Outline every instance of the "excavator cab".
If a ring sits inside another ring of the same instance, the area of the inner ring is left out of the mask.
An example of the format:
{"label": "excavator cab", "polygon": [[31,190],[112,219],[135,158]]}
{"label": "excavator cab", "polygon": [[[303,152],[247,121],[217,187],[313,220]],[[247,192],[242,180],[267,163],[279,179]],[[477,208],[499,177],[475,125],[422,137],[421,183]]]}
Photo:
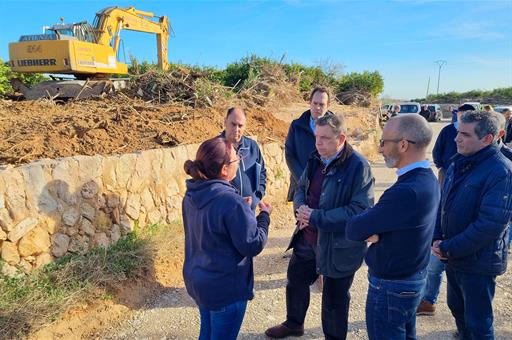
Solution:
{"label": "excavator cab", "polygon": [[58,40],[75,39],[92,43],[97,43],[97,36],[95,31],[93,27],[85,21],[84,22],[69,24],[57,24],[53,26],[45,28],[45,34],[51,34],[56,36]]}

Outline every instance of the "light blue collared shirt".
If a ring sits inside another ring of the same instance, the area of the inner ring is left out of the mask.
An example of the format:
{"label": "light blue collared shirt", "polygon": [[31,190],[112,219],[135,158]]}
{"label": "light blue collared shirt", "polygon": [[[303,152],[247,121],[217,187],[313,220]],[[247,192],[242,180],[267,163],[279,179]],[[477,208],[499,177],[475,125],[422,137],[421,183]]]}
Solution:
{"label": "light blue collared shirt", "polygon": [[396,174],[399,176],[403,175],[408,172],[414,169],[419,168],[426,168],[426,169],[430,168],[430,164],[429,160],[422,160],[424,161],[420,161],[412,163],[401,168],[396,171]]}
{"label": "light blue collared shirt", "polygon": [[310,118],[310,127],[314,134],[316,131],[315,120],[311,115]]}
{"label": "light blue collared shirt", "polygon": [[459,122],[457,121],[456,121],[453,123],[455,128],[458,130],[459,126]]}
{"label": "light blue collared shirt", "polygon": [[327,159],[322,157],[320,157],[321,160],[325,167],[326,167],[343,151],[344,145],[335,155]]}

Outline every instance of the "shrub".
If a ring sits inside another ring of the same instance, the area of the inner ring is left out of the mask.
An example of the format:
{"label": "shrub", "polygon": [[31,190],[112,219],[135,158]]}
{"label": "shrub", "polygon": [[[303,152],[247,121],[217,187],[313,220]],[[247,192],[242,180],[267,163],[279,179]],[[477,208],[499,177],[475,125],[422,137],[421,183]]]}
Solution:
{"label": "shrub", "polygon": [[21,73],[13,72],[8,63],[6,62],[4,63],[0,58],[0,95],[5,95],[13,92],[12,88],[9,81],[12,78],[19,78],[28,88],[40,82],[49,79],[42,74],[36,73]]}
{"label": "shrub", "polygon": [[76,303],[88,300],[92,297],[105,296],[104,291],[114,287],[126,279],[143,276],[147,271],[152,255],[152,251],[147,238],[132,233],[122,238],[118,242],[107,249],[101,248],[95,248],[85,254],[78,254],[68,255],[42,268],[27,275],[21,275],[17,277],[8,277],[0,274],[0,333],[7,338],[20,337],[32,330],[53,320],[65,310]]}
{"label": "shrub", "polygon": [[476,101],[493,105],[500,104],[506,104],[512,102],[512,87],[508,87],[506,88],[499,88],[491,90],[473,90],[461,93],[452,91],[453,92],[444,93],[436,95],[432,94],[425,98],[421,98],[413,99],[413,101],[436,103],[460,103],[470,101]]}
{"label": "shrub", "polygon": [[382,77],[378,71],[371,72],[365,71],[362,73],[353,72],[342,77],[342,79],[338,82],[337,91],[338,93],[349,92],[356,92],[367,93],[373,97],[377,97],[383,90],[384,86],[384,82]]}

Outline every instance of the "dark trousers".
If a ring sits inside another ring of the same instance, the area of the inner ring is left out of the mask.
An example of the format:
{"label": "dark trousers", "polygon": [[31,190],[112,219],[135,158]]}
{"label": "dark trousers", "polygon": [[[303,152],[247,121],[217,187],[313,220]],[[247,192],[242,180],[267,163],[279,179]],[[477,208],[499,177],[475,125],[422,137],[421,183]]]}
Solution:
{"label": "dark trousers", "polygon": [[[294,252],[290,260],[287,273],[286,299],[287,311],[287,319],[284,324],[288,327],[294,329],[299,328],[303,326],[310,300],[310,286],[315,282],[318,277],[316,270],[316,262],[314,258],[303,257],[298,255]],[[322,327],[326,339],[346,339],[348,324],[348,318],[350,298],[349,290],[353,281],[354,275],[342,278],[332,278],[324,276],[324,280],[322,298]]]}
{"label": "dark trousers", "polygon": [[495,293],[496,277],[483,275],[464,273],[454,270],[448,266],[446,267],[447,281],[447,302],[450,310],[455,319],[460,340],[481,339],[494,339],[492,301]]}

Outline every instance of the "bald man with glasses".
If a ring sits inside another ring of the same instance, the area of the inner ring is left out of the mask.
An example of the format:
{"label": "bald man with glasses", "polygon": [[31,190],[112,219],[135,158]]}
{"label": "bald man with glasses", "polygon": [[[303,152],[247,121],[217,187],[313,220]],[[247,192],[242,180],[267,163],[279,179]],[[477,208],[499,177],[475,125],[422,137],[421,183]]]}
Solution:
{"label": "bald man with glasses", "polygon": [[426,282],[431,244],[440,197],[440,189],[436,178],[426,157],[426,150],[432,138],[432,130],[425,119],[418,115],[400,115],[389,120],[385,126],[380,144],[380,152],[384,157],[386,167],[397,168],[398,181],[384,192],[379,201],[374,207],[349,220],[346,227],[346,237],[350,240],[371,242],[365,258],[369,271],[368,277],[369,283],[366,311],[366,322],[369,339],[416,339],[416,309],[421,299],[421,294]]}

